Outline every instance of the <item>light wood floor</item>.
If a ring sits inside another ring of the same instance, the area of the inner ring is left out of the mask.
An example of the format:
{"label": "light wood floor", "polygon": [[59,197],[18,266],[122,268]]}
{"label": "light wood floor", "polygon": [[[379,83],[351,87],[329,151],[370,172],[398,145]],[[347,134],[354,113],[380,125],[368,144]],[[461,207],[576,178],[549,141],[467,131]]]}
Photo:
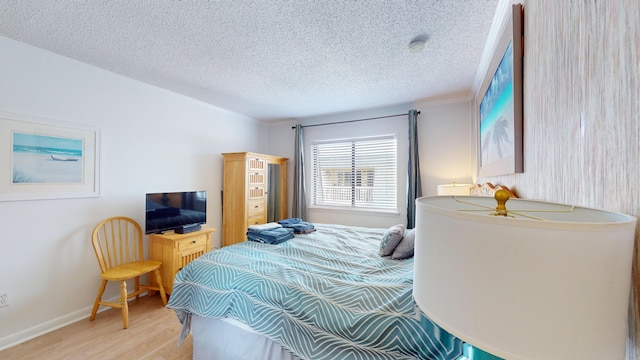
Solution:
{"label": "light wood floor", "polygon": [[129,302],[129,329],[123,329],[120,309],[110,309],[98,314],[93,322],[85,319],[0,352],[0,360],[18,359],[41,360],[129,359],[162,360],[183,360],[192,359],[192,340],[190,334],[179,348],[177,344],[181,326],[174,311],[163,307],[160,297],[156,295]]}

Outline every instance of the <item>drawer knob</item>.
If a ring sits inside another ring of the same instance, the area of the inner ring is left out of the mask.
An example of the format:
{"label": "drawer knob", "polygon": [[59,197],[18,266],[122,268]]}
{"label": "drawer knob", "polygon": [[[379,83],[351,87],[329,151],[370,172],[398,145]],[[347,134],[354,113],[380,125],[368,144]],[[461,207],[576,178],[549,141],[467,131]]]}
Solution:
{"label": "drawer knob", "polygon": [[198,241],[194,240],[191,242],[195,244],[195,243]]}

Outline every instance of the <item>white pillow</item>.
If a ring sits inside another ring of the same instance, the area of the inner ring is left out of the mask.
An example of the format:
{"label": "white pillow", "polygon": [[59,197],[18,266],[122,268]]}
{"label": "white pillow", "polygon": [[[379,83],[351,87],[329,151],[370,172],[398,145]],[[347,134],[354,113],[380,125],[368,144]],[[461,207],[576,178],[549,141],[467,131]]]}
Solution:
{"label": "white pillow", "polygon": [[401,241],[394,250],[391,257],[392,259],[397,260],[405,259],[410,258],[414,256],[415,234],[415,229],[409,229],[405,231],[403,239]]}
{"label": "white pillow", "polygon": [[405,226],[401,224],[397,224],[392,226],[386,230],[381,240],[380,247],[380,256],[387,256],[391,255],[396,247],[402,239],[404,235]]}

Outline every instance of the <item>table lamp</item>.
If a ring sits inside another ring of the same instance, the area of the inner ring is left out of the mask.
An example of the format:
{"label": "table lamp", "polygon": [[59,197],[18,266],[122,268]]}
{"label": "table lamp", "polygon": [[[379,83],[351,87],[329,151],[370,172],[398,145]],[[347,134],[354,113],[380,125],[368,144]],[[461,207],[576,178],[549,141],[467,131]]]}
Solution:
{"label": "table lamp", "polygon": [[470,196],[461,197],[449,196],[424,197],[416,200],[416,234],[413,289],[415,301],[427,316],[447,331],[484,352],[506,359],[598,359],[624,359],[636,218],[625,214],[553,203],[509,198],[508,193],[498,190],[495,198]]}
{"label": "table lamp", "polygon": [[437,190],[437,196],[450,195],[455,195],[466,196],[470,195],[470,190],[473,185],[471,184],[458,184],[454,182],[450,184],[446,184],[438,185]]}

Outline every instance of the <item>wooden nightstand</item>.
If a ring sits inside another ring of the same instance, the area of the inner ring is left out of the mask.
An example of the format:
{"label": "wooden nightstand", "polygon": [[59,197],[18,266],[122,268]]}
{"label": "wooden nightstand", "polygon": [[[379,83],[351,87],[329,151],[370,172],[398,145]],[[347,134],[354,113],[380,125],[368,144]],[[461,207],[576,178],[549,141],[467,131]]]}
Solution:
{"label": "wooden nightstand", "polygon": [[[176,273],[190,262],[198,257],[211,250],[211,233],[217,229],[204,227],[201,230],[184,234],[179,234],[172,231],[161,234],[149,234],[150,244],[150,259],[162,261],[161,271],[162,279],[166,293],[171,294]],[[157,282],[150,276],[150,283],[157,286]]]}

